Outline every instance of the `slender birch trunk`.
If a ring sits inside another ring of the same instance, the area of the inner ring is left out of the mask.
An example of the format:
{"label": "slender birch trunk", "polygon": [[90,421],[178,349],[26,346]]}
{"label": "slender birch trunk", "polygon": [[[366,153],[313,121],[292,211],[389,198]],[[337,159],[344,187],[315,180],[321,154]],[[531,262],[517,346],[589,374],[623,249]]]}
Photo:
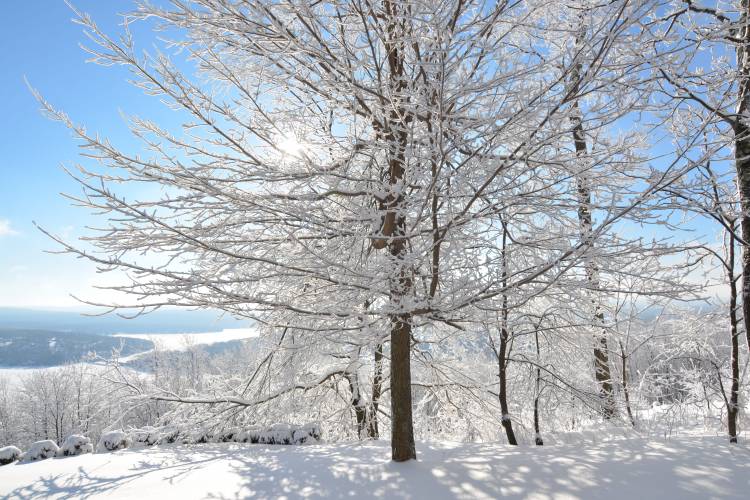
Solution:
{"label": "slender birch trunk", "polygon": [[[595,373],[601,404],[601,412],[605,419],[609,419],[615,416],[616,410],[609,358],[608,344],[604,324],[604,314],[595,295],[599,287],[598,278],[598,270],[593,258],[587,257],[584,262],[589,291],[593,306],[592,326],[594,327],[594,349],[593,347]],[[594,249],[591,190],[586,172],[577,173],[578,218],[580,227],[581,238],[585,245],[586,251],[590,254]],[[572,105],[573,138],[576,154],[580,158],[585,158],[588,154],[588,147],[584,131],[582,114],[576,99]],[[577,94],[583,64],[579,63],[573,66],[571,81],[573,86],[572,95]],[[576,45],[579,46],[581,38],[579,37]]]}

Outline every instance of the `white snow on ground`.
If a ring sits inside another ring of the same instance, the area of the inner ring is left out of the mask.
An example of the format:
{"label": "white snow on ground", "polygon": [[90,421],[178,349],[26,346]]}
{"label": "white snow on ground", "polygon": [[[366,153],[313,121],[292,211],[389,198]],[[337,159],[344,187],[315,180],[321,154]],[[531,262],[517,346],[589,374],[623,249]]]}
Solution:
{"label": "white snow on ground", "polygon": [[514,447],[494,444],[418,444],[419,461],[398,464],[389,461],[389,444],[385,441],[372,443],[299,446],[273,446],[236,444],[172,445],[48,460],[31,464],[17,464],[0,467],[0,498],[131,498],[135,499],[198,498],[226,499],[247,498],[380,498],[439,500],[445,498],[478,499],[499,497],[545,499],[604,498],[612,500],[746,498],[750,489],[750,450],[746,445],[731,446],[721,437],[679,438],[665,441],[621,440],[583,446]]}
{"label": "white snow on ground", "polygon": [[240,329],[226,329],[216,332],[173,334],[119,334],[113,335],[119,337],[125,337],[149,340],[158,344],[162,349],[171,350],[182,350],[192,345],[207,345],[216,343],[257,337],[258,333],[256,329],[252,328],[244,328]]}

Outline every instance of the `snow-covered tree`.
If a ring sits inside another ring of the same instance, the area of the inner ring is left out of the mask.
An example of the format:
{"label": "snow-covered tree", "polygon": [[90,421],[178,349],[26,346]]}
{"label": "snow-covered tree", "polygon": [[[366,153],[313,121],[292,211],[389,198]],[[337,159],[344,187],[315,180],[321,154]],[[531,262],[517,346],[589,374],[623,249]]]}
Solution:
{"label": "snow-covered tree", "polygon": [[[505,389],[513,322],[538,325],[544,317],[528,309],[536,298],[561,302],[572,297],[594,344],[595,375],[606,416],[614,416],[614,394],[604,322],[606,276],[617,256],[654,252],[609,234],[623,220],[642,217],[648,199],[683,173],[675,166],[645,169],[636,134],[617,138],[608,127],[638,108],[648,94],[642,80],[649,58],[638,46],[644,39],[643,21],[658,5],[653,2],[583,2],[562,6],[534,0],[522,2],[455,0],[443,2],[349,1],[307,2],[293,1],[177,0],[156,6],[145,2],[125,17],[125,31],[119,38],[104,32],[84,13],[79,17],[93,43],[90,51],[96,63],[128,67],[135,85],[176,111],[183,127],[168,127],[137,116],[129,119],[131,131],[143,148],[130,152],[89,131],[39,97],[46,111],[72,129],[91,162],[77,168],[82,194],[71,198],[103,217],[102,225],[77,244],[52,235],[67,251],[97,263],[102,271],[124,271],[127,280],[110,287],[131,297],[115,303],[87,302],[144,313],[168,305],[215,309],[260,322],[270,350],[240,382],[187,393],[160,387],[144,395],[154,400],[185,405],[207,405],[224,416],[280,401],[302,391],[309,396],[346,388],[347,411],[354,411],[360,435],[376,436],[381,399],[390,401],[392,456],[396,461],[415,459],[412,389],[412,357],[432,373],[434,383],[463,387],[475,402],[483,384],[459,368],[446,378],[426,348],[448,340],[475,342],[489,331],[500,332],[495,357],[500,370],[500,417],[509,439],[515,441]],[[167,40],[150,52],[138,49],[129,26],[147,22]],[[536,367],[535,392],[542,381],[539,341],[524,363]],[[127,187],[143,184],[159,187],[129,197]],[[417,382],[427,396],[434,397],[432,383]],[[383,359],[387,360],[389,391],[384,391]],[[560,385],[579,394],[578,385],[557,379]]]}

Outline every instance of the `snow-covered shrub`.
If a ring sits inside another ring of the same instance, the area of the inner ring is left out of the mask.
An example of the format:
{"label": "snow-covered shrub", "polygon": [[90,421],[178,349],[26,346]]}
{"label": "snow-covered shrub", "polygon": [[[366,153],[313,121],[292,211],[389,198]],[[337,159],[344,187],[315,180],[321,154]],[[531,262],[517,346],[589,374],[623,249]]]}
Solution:
{"label": "snow-covered shrub", "polygon": [[212,431],[205,429],[198,429],[191,432],[188,432],[181,435],[181,442],[185,444],[203,444],[213,442],[215,441]]}
{"label": "snow-covered shrub", "polygon": [[143,428],[134,430],[130,434],[130,438],[133,443],[148,446],[152,446],[161,442],[163,434],[163,430],[157,427],[148,426]]}
{"label": "snow-covered shrub", "polygon": [[156,444],[165,444],[174,443],[178,441],[180,437],[180,432],[175,429],[169,429],[161,432],[158,439]]}
{"label": "snow-covered shrub", "polygon": [[237,442],[237,437],[242,434],[242,429],[232,428],[231,429],[227,429],[223,431],[216,434],[215,439],[218,442]]}
{"label": "snow-covered shrub", "polygon": [[114,451],[130,447],[131,441],[127,434],[121,430],[108,431],[110,432],[103,433],[97,445],[97,452]]}
{"label": "snow-covered shrub", "polygon": [[50,440],[41,440],[33,443],[27,452],[23,455],[22,460],[26,462],[42,460],[56,456],[59,450],[59,448],[55,442]]}
{"label": "snow-covered shrub", "polygon": [[320,427],[316,424],[308,424],[298,427],[291,426],[287,424],[275,424],[265,429],[258,427],[251,427],[233,434],[233,441],[238,442],[248,443],[294,445],[314,443],[320,439],[321,434]]}
{"label": "snow-covered shrub", "polygon": [[89,438],[81,435],[75,435],[75,434],[67,437],[63,443],[58,453],[58,456],[74,456],[86,453],[93,453],[93,446]]}
{"label": "snow-covered shrub", "polygon": [[289,424],[274,424],[261,434],[259,442],[265,444],[292,444],[294,431]]}
{"label": "snow-covered shrub", "polygon": [[307,444],[314,443],[320,440],[322,433],[319,424],[307,424],[293,431],[293,444]]}
{"label": "snow-covered shrub", "polygon": [[233,434],[233,439],[235,442],[246,443],[252,443],[254,444],[259,442],[259,438],[262,431],[263,430],[259,427],[252,426],[237,432]]}
{"label": "snow-covered shrub", "polygon": [[[177,429],[170,427],[145,426],[145,427],[134,429],[128,432],[128,437],[131,444],[143,446],[152,446],[156,445],[174,443],[181,439],[186,443],[193,443],[190,438],[183,435]],[[196,434],[200,437],[200,433]]]}
{"label": "snow-covered shrub", "polygon": [[20,459],[22,453],[20,449],[14,446],[7,446],[0,449],[0,466],[8,464],[16,461]]}

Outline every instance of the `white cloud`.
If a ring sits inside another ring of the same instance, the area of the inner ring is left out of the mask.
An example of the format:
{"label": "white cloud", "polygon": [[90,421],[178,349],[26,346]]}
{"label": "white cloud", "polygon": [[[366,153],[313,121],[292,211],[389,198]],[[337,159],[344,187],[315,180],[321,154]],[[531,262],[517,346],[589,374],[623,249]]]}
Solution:
{"label": "white cloud", "polygon": [[13,235],[18,234],[11,226],[10,221],[6,219],[0,219],[0,237]]}

